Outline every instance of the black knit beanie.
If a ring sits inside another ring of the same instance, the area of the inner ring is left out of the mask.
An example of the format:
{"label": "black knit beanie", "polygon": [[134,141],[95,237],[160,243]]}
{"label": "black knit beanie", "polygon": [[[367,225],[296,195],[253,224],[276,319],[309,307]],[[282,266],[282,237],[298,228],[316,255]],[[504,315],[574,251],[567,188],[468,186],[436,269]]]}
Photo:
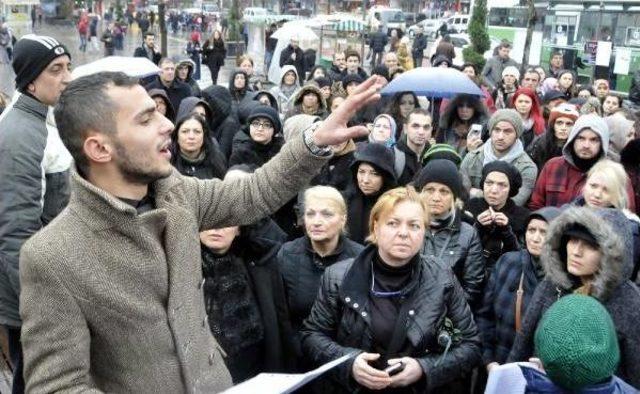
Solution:
{"label": "black knit beanie", "polygon": [[519,190],[522,185],[522,179],[521,175],[517,169],[511,164],[504,161],[496,160],[485,165],[482,170],[482,176],[481,180],[480,187],[483,188],[486,177],[492,172],[499,172],[505,174],[509,181],[509,197],[512,197],[518,194]]}
{"label": "black knit beanie", "polygon": [[33,34],[29,34],[22,37],[15,45],[13,51],[13,59],[12,66],[16,75],[15,81],[17,90],[24,93],[26,87],[37,78],[54,59],[60,56],[67,55],[71,60],[71,56],[67,48],[54,38],[46,36],[41,36]]}
{"label": "black knit beanie", "polygon": [[452,161],[444,159],[435,159],[428,162],[427,164],[414,179],[414,185],[417,191],[421,191],[425,185],[431,182],[434,182],[446,185],[451,190],[455,197],[460,197],[463,192],[463,187],[457,167]]}
{"label": "black knit beanie", "polygon": [[269,120],[272,124],[274,128],[274,136],[278,134],[282,133],[282,126],[278,112],[270,106],[258,105],[251,110],[250,114],[247,119],[247,122],[251,123],[250,122],[257,118],[265,118]]}

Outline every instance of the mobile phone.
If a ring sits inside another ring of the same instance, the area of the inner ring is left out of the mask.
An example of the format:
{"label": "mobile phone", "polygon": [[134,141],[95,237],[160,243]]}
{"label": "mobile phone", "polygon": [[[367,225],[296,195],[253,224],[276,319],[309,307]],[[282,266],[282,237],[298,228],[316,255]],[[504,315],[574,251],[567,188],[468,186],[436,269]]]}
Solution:
{"label": "mobile phone", "polygon": [[404,370],[405,366],[404,362],[400,361],[388,367],[384,370],[386,372],[391,376],[395,375],[399,373]]}
{"label": "mobile phone", "polygon": [[483,129],[482,125],[473,123],[471,126],[468,133],[468,137],[466,137],[470,139],[473,138],[477,138],[477,139],[481,138],[482,130]]}

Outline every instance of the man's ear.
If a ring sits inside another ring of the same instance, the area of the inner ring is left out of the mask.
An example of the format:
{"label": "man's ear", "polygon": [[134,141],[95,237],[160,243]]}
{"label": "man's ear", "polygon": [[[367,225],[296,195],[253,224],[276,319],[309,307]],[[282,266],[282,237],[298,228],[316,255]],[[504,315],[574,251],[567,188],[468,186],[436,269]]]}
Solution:
{"label": "man's ear", "polygon": [[115,147],[111,138],[108,138],[105,134],[96,132],[90,132],[88,137],[85,140],[83,146],[83,151],[89,162],[102,163],[107,163],[113,159],[113,155],[115,151]]}

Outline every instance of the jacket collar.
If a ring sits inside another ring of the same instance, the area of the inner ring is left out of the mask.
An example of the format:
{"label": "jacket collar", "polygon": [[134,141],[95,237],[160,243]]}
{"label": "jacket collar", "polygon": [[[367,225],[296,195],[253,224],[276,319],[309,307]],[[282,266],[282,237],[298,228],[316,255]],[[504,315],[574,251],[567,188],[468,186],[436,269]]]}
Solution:
{"label": "jacket collar", "polygon": [[[82,177],[74,166],[71,175],[71,194],[69,208],[78,211],[82,219],[93,229],[100,230],[121,226],[139,216],[135,208],[102,189],[94,185]],[[183,180],[175,169],[169,177],[158,180],[152,184],[155,192],[155,209],[142,215],[156,213],[173,203],[169,191],[175,187],[182,184]]]}
{"label": "jacket collar", "polygon": [[[344,247],[345,239],[344,235],[340,234],[338,242],[336,249],[324,257],[326,258],[327,257],[339,255],[343,252]],[[306,234],[304,237],[305,241],[305,243],[304,241],[306,251],[311,254],[316,255],[318,255],[317,254],[313,248],[310,240],[308,236]]]}
{"label": "jacket collar", "polygon": [[36,99],[32,96],[28,94],[22,93],[18,93],[20,95],[14,105],[14,107],[33,114],[44,120],[46,119],[48,113],[49,107]]}

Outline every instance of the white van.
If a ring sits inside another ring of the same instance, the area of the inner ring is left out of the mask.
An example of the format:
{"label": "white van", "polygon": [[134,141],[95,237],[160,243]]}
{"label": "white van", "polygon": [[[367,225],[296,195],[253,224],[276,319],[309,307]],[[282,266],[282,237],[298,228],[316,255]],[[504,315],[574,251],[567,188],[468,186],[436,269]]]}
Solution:
{"label": "white van", "polygon": [[369,25],[373,27],[373,23],[372,22],[374,18],[379,22],[385,27],[387,32],[391,31],[393,29],[399,30],[404,32],[406,28],[405,16],[402,10],[398,8],[374,7],[369,10],[368,19]]}
{"label": "white van", "polygon": [[446,22],[449,29],[455,31],[455,33],[464,33],[468,31],[468,27],[469,21],[471,17],[470,15],[453,15],[446,19]]}

